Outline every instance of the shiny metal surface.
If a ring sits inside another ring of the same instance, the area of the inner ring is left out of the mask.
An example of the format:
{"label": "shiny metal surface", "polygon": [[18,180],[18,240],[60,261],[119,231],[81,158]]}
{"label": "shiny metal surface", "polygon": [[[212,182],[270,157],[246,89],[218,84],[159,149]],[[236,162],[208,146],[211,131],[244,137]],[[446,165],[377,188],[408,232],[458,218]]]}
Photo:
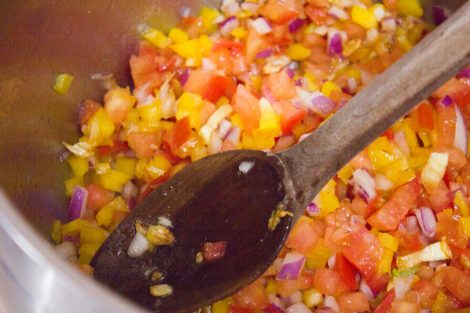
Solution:
{"label": "shiny metal surface", "polygon": [[[76,119],[78,103],[85,98],[100,100],[104,91],[89,78],[91,74],[99,72],[113,72],[123,86],[129,82],[127,59],[136,50],[137,26],[141,23],[164,26],[172,24],[176,19],[179,11],[186,6],[196,7],[202,1],[178,0],[1,0],[0,5],[0,131],[0,187],[5,193],[0,192],[0,313],[101,313],[144,312],[82,274],[56,256],[48,241],[49,228],[54,218],[66,218],[66,200],[64,196],[63,181],[67,175],[67,168],[59,159],[63,141],[73,141],[77,138]],[[75,77],[72,88],[66,96],[58,96],[51,90],[55,74],[61,72],[72,73]],[[465,1],[451,0],[434,1],[452,8]]]}

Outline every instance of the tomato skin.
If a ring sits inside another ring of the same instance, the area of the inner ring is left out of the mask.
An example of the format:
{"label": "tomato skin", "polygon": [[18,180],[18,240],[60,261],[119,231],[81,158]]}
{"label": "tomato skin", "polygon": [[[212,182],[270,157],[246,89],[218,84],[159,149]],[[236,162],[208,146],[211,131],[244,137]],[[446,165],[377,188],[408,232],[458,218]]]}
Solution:
{"label": "tomato skin", "polygon": [[365,278],[368,285],[373,293],[375,295],[379,294],[381,291],[385,290],[391,277],[392,276],[388,273],[381,274],[375,273],[369,277]]}
{"label": "tomato skin", "polygon": [[127,151],[129,148],[128,143],[126,142],[119,141],[115,141],[113,145],[111,146],[98,146],[97,148],[97,152],[99,156],[106,156],[115,155],[121,152]]}
{"label": "tomato skin", "polygon": [[447,107],[440,103],[437,103],[436,108],[438,113],[437,134],[437,145],[442,146],[440,145],[453,146],[454,142],[456,125],[456,116],[455,103]]}
{"label": "tomato skin", "polygon": [[164,135],[163,140],[167,143],[170,148],[172,154],[177,156],[180,155],[180,149],[183,144],[187,142],[190,137],[191,133],[191,129],[189,119],[189,117],[185,117],[182,119],[177,121],[172,129]]}
{"label": "tomato skin", "polygon": [[299,252],[307,256],[310,250],[314,248],[320,238],[320,235],[317,230],[314,224],[313,220],[305,216],[301,216],[290,233],[286,242],[286,246]]}
{"label": "tomato skin", "polygon": [[237,88],[236,92],[232,100],[232,104],[235,112],[239,114],[243,124],[245,130],[251,131],[259,127],[260,116],[261,116],[260,108],[258,99],[249,92],[244,86],[240,84]]}
{"label": "tomato skin", "polygon": [[243,50],[243,45],[241,42],[233,40],[222,38],[220,38],[215,41],[212,47],[212,52],[216,52],[223,49],[227,49],[231,51],[233,53],[240,54]]}
{"label": "tomato skin", "polygon": [[395,289],[393,288],[388,291],[384,298],[377,308],[372,312],[374,313],[390,313],[391,311],[391,305],[395,298]]}
{"label": "tomato skin", "polygon": [[249,28],[245,43],[245,54],[248,60],[251,61],[255,60],[257,54],[262,51],[271,46],[271,45],[267,39],[256,32],[253,28]]}
{"label": "tomato skin", "polygon": [[468,244],[468,239],[464,231],[460,225],[459,221],[460,217],[458,215],[454,215],[448,211],[444,211],[437,215],[436,238],[441,239],[445,237],[448,243],[457,247],[461,249],[465,249]]}
{"label": "tomato skin", "polygon": [[86,188],[88,192],[87,205],[88,208],[93,211],[96,212],[98,211],[113,200],[114,198],[114,193],[98,185],[94,184],[89,184]]}
{"label": "tomato skin", "polygon": [[288,22],[297,17],[299,13],[293,6],[289,5],[288,1],[280,0],[267,0],[269,1],[265,4],[258,10],[259,14],[272,21],[276,23],[283,24]]}
{"label": "tomato skin", "polygon": [[291,134],[294,127],[302,121],[307,114],[306,110],[302,108],[298,108],[289,102],[287,101],[279,101],[273,103],[273,107],[276,112],[280,117],[281,127],[283,134]]}
{"label": "tomato skin", "polygon": [[133,133],[129,133],[127,138],[128,142],[130,148],[135,151],[137,157],[141,159],[145,159],[149,158],[153,155],[155,151],[155,147],[158,147],[160,143],[158,138],[156,134],[154,133],[138,132]]}
{"label": "tomato skin", "polygon": [[356,293],[351,293],[343,295],[339,297],[338,302],[340,309],[341,313],[347,313],[364,312],[369,311],[370,308],[368,298],[361,292],[354,292]]}
{"label": "tomato skin", "polygon": [[453,203],[452,197],[451,196],[450,191],[446,185],[442,180],[437,187],[432,192],[429,196],[429,202],[431,203],[433,211],[436,213],[438,213],[446,209],[447,208],[452,207]]}
{"label": "tomato skin", "polygon": [[135,87],[138,88],[149,82],[151,82],[154,88],[158,88],[164,81],[164,73],[160,69],[165,68],[166,70],[171,69],[165,66],[169,61],[165,58],[158,55],[158,51],[154,48],[145,43],[141,44],[140,51],[138,56],[132,55],[129,61],[131,70],[131,74]]}
{"label": "tomato skin", "polygon": [[378,239],[364,227],[362,227],[357,231],[349,235],[346,240],[345,245],[342,251],[344,255],[361,273],[366,279],[371,277],[377,273],[377,266],[383,255],[383,249]]}
{"label": "tomato skin", "polygon": [[233,96],[236,90],[236,85],[233,80],[228,77],[216,75],[211,78],[204,94],[203,93],[203,98],[215,104],[222,96],[226,96],[230,100]]}
{"label": "tomato skin", "polygon": [[383,207],[369,217],[366,221],[371,225],[381,231],[390,231],[396,229],[403,218],[404,218],[415,203],[418,197],[420,190],[420,185],[418,179],[416,178],[411,181],[399,187],[392,195],[389,200],[385,203]]}
{"label": "tomato skin", "polygon": [[431,309],[439,292],[439,288],[430,280],[426,279],[420,279],[419,281],[414,284],[413,283],[412,290],[418,293],[421,304],[424,308]]}
{"label": "tomato skin", "polygon": [[246,309],[255,310],[261,310],[269,305],[269,300],[264,287],[260,281],[256,279],[256,281],[239,291],[233,295],[233,299],[236,306]]}
{"label": "tomato skin", "polygon": [[430,101],[424,101],[418,108],[419,127],[424,129],[431,130],[434,128],[433,107],[431,103],[428,102]]}
{"label": "tomato skin", "polygon": [[336,255],[336,259],[335,263],[334,270],[338,272],[342,281],[349,287],[351,291],[354,291],[358,289],[358,284],[356,280],[356,270],[350,262],[346,259],[342,253],[337,253]]}

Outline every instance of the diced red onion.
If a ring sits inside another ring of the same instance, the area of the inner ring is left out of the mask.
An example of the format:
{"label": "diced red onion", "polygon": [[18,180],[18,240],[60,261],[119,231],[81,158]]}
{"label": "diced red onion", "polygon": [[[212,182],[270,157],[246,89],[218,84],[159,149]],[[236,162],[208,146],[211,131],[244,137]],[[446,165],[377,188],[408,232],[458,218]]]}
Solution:
{"label": "diced red onion", "polygon": [[303,87],[303,82],[302,78],[300,78],[295,81],[295,85],[298,87]]}
{"label": "diced red onion", "polygon": [[232,126],[232,123],[229,121],[225,119],[224,120],[223,119],[219,125],[218,132],[218,134],[221,139],[225,139],[225,138],[228,134]]}
{"label": "diced red onion", "polygon": [[455,136],[454,137],[454,146],[459,149],[466,155],[467,155],[468,147],[468,134],[466,125],[462,114],[461,111],[458,106],[455,106],[456,116]]}
{"label": "diced red onion", "polygon": [[361,197],[365,197],[365,201],[369,202],[374,199],[377,195],[376,190],[376,186],[374,178],[364,169],[358,169],[353,172],[353,179],[355,192],[361,196]]}
{"label": "diced red onion", "polygon": [[343,49],[342,39],[340,34],[338,33],[334,33],[329,40],[328,51],[330,55],[342,55]]}
{"label": "diced red onion", "polygon": [[295,74],[294,70],[288,67],[286,69],[286,73],[288,74],[289,78],[293,79],[292,78],[296,75]]}
{"label": "diced red onion", "polygon": [[367,297],[369,301],[371,301],[375,298],[374,294],[371,289],[368,285],[365,279],[362,279],[359,286],[359,291],[361,291]]}
{"label": "diced red onion", "polygon": [[268,297],[271,304],[274,305],[281,310],[284,311],[285,307],[285,305],[283,301],[275,294],[269,294]]}
{"label": "diced red onion", "polygon": [[297,252],[293,251],[286,254],[276,279],[279,280],[292,280],[297,279],[301,272],[304,266],[306,258],[301,254]]}
{"label": "diced red onion", "polygon": [[333,311],[339,313],[340,311],[339,306],[334,297],[332,296],[326,295],[324,301],[324,306],[327,307],[331,308]]}
{"label": "diced red onion", "polygon": [[290,304],[294,304],[302,302],[302,293],[298,290],[294,292],[288,297]]}
{"label": "diced red onion", "polygon": [[55,251],[58,253],[61,258],[67,261],[72,261],[72,262],[77,260],[77,249],[75,244],[69,241],[65,241],[55,247]]}
{"label": "diced red onion", "polygon": [[270,57],[273,53],[273,49],[272,48],[268,48],[268,49],[263,50],[259,52],[256,54],[256,58],[261,59]]}
{"label": "diced red onion", "polygon": [[272,303],[264,309],[263,310],[264,312],[275,313],[284,313],[284,310],[275,304]]}
{"label": "diced red onion", "polygon": [[240,141],[240,137],[241,131],[237,126],[234,126],[229,132],[226,137],[225,139],[235,145],[238,145]]}
{"label": "diced red onion", "polygon": [[320,208],[313,202],[311,202],[307,207],[306,212],[311,216],[315,216],[319,215],[320,211]]}
{"label": "diced red onion", "polygon": [[181,74],[179,78],[180,82],[181,85],[184,86],[189,78],[190,73],[188,69],[186,68]]}
{"label": "diced red onion", "polygon": [[399,132],[395,132],[393,138],[395,142],[398,146],[401,152],[407,156],[410,154],[410,149],[405,137],[405,135],[403,131],[397,131]]}
{"label": "diced red onion", "polygon": [[349,19],[349,14],[348,16],[347,12],[340,8],[335,6],[333,6],[329,9],[328,13],[334,17],[339,19],[341,20],[345,20]]}
{"label": "diced red onion", "polygon": [[451,97],[447,95],[441,100],[442,106],[443,104],[446,108],[447,107],[453,104],[453,101]]}
{"label": "diced red onion", "polygon": [[304,20],[299,18],[296,18],[289,23],[288,27],[290,32],[293,33],[300,29],[303,26]]}
{"label": "diced red onion", "polygon": [[146,237],[140,233],[137,232],[133,239],[132,240],[128,248],[127,253],[130,257],[135,258],[139,257],[148,250],[149,247],[149,243]]}
{"label": "diced red onion", "polygon": [[444,8],[440,6],[435,6],[437,5],[433,6],[432,7],[432,12],[433,18],[435,25],[439,25],[443,23],[448,18],[449,14],[449,12]]}
{"label": "diced red onion", "polygon": [[267,34],[271,32],[272,32],[272,28],[268,22],[264,18],[260,17],[251,22],[251,25],[255,30],[258,34],[263,35]]}
{"label": "diced red onion", "polygon": [[222,35],[227,36],[229,35],[231,31],[239,26],[239,21],[235,17],[231,18],[233,17],[229,18],[223,22],[219,24],[220,25],[220,31]]}
{"label": "diced red onion", "polygon": [[310,309],[304,304],[301,302],[299,303],[297,303],[290,306],[286,309],[286,313],[311,313]]}
{"label": "diced red onion", "polygon": [[333,269],[335,267],[336,261],[336,254],[334,254],[330,256],[327,261],[328,267],[329,269]]}
{"label": "diced red onion", "polygon": [[414,212],[416,217],[420,228],[422,232],[426,237],[430,238],[434,237],[436,229],[436,219],[433,212],[431,208],[425,207],[421,207],[423,208],[415,209]]}
{"label": "diced red onion", "polygon": [[136,197],[138,194],[138,190],[134,183],[131,180],[124,185],[122,193],[122,197],[127,201],[131,199]]}
{"label": "diced red onion", "polygon": [[463,70],[457,75],[457,78],[466,78],[470,79],[470,68],[467,68]]}
{"label": "diced red onion", "polygon": [[208,150],[209,154],[215,154],[220,152],[222,148],[223,144],[223,141],[217,136],[211,136],[210,142],[209,142],[208,146]]}
{"label": "diced red onion", "polygon": [[416,217],[417,216],[408,216],[404,222],[404,225],[407,231],[411,233],[416,233],[420,231],[418,221]]}
{"label": "diced red onion", "polygon": [[376,174],[375,178],[376,188],[378,190],[382,190],[387,191],[393,188],[394,185],[392,181],[391,181],[384,175],[380,174]]}
{"label": "diced red onion", "polygon": [[236,17],[235,16],[231,16],[229,17],[222,21],[223,22],[218,23],[219,27],[223,27],[228,23],[231,21],[237,20],[236,19]]}
{"label": "diced red onion", "polygon": [[83,217],[84,214],[86,210],[88,194],[88,190],[82,187],[78,186],[76,188],[75,186],[69,205],[68,209],[69,215],[69,220],[75,220],[75,219]]}
{"label": "diced red onion", "polygon": [[314,112],[318,114],[323,117],[327,117],[330,113],[334,111],[335,107],[335,105],[332,100],[321,94],[320,94],[311,99],[310,105],[309,108]]}

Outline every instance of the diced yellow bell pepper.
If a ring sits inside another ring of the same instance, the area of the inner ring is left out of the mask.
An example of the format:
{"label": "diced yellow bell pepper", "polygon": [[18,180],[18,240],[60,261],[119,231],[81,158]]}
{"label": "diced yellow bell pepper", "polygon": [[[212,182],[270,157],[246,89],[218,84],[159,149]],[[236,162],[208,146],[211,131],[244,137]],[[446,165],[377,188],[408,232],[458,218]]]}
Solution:
{"label": "diced yellow bell pepper", "polygon": [[397,251],[399,243],[399,240],[397,239],[393,236],[387,233],[378,232],[377,236],[380,242],[383,247],[389,249],[393,252]]}
{"label": "diced yellow bell pepper", "polygon": [[96,215],[96,218],[98,225],[106,227],[108,227],[112,225],[114,213],[115,211],[128,212],[129,210],[123,198],[119,196],[102,208],[100,210]]}
{"label": "diced yellow bell pepper", "polygon": [[238,28],[233,29],[230,33],[232,36],[238,39],[242,39],[246,36],[247,32],[245,28],[241,27],[236,27]]}
{"label": "diced yellow bell pepper", "polygon": [[127,126],[131,124],[134,124],[138,122],[139,120],[139,113],[136,108],[132,108],[129,112],[127,116],[126,117],[124,124]]}
{"label": "diced yellow bell pepper", "polygon": [[74,78],[74,76],[67,74],[60,74],[56,75],[54,84],[53,88],[56,93],[60,95],[65,95],[68,91],[70,88]]}
{"label": "diced yellow bell pepper", "polygon": [[380,274],[390,273],[391,271],[391,266],[393,259],[393,251],[389,249],[385,248],[381,259],[379,263],[379,267],[378,269]]}
{"label": "diced yellow bell pepper", "polygon": [[171,167],[171,163],[163,156],[159,155],[152,158],[147,167],[147,170],[154,179],[155,179],[161,176]]}
{"label": "diced yellow bell pepper", "polygon": [[399,186],[415,178],[416,176],[415,172],[412,170],[402,170],[394,168],[389,166],[385,171],[385,174],[389,180],[393,182],[395,186]]}
{"label": "diced yellow bell pepper", "polygon": [[192,39],[187,41],[170,45],[170,48],[174,51],[179,55],[185,58],[188,58],[201,59],[202,55],[201,54],[201,48],[199,40],[195,39]]}
{"label": "diced yellow bell pepper", "polygon": [[133,176],[135,175],[136,159],[124,157],[118,157],[114,163],[114,168],[117,170],[125,173],[132,177]]}
{"label": "diced yellow bell pepper", "polygon": [[465,217],[469,216],[469,211],[468,206],[466,202],[466,200],[461,191],[460,190],[455,193],[454,200],[455,205],[459,208],[460,211],[462,216]]}
{"label": "diced yellow bell pepper", "polygon": [[230,104],[230,100],[227,97],[223,96],[216,102],[216,107],[219,108],[224,105],[228,105]]}
{"label": "diced yellow bell pepper", "polygon": [[162,115],[161,106],[159,101],[155,101],[151,103],[146,105],[142,105],[137,108],[140,117],[144,123],[148,123],[151,126],[157,125],[158,127],[159,122],[162,117]]}
{"label": "diced yellow bell pepper", "polygon": [[92,145],[97,145],[101,143],[105,140],[111,137],[114,131],[115,127],[113,122],[106,111],[101,108],[92,115],[88,122],[89,139]]}
{"label": "diced yellow bell pepper", "polygon": [[89,243],[81,246],[79,250],[79,257],[78,262],[82,264],[89,264],[96,253],[100,247],[100,244],[93,243]]}
{"label": "diced yellow bell pepper", "polygon": [[281,135],[280,118],[275,112],[272,106],[269,101],[264,98],[259,101],[260,106],[260,110],[261,116],[258,130],[262,131],[266,134],[272,137],[277,137]]}
{"label": "diced yellow bell pepper", "polygon": [[267,294],[273,294],[278,293],[278,287],[277,282],[273,279],[269,279],[267,283],[266,290]]}
{"label": "diced yellow bell pepper", "polygon": [[221,15],[221,14],[217,9],[211,8],[205,6],[201,9],[199,14],[202,20],[202,24],[205,29],[210,32],[216,29],[216,25],[214,23],[217,17]]}
{"label": "diced yellow bell pepper", "polygon": [[230,120],[233,126],[235,126],[241,129],[241,131],[244,127],[243,128],[243,123],[239,114],[237,113],[235,113],[230,116]]}
{"label": "diced yellow bell pepper", "polygon": [[352,8],[351,15],[351,19],[357,24],[361,26],[366,29],[376,28],[377,26],[377,19],[374,14],[365,8],[362,7],[355,4]]}
{"label": "diced yellow bell pepper", "polygon": [[292,44],[287,50],[287,55],[290,59],[299,61],[308,58],[311,54],[311,50],[301,44]]}
{"label": "diced yellow bell pepper", "polygon": [[445,313],[446,311],[446,296],[443,292],[439,292],[434,303],[432,307],[432,313]]}
{"label": "diced yellow bell pepper", "polygon": [[231,298],[225,298],[227,299],[220,300],[212,304],[212,308],[211,312],[214,313],[229,313],[230,299]]}
{"label": "diced yellow bell pepper", "polygon": [[60,221],[58,220],[54,220],[52,226],[51,237],[54,242],[54,243],[58,244],[62,242],[62,225]]}
{"label": "diced yellow bell pepper", "polygon": [[309,253],[307,257],[306,264],[307,269],[314,270],[314,269],[323,268],[325,267],[329,257],[330,257],[332,253],[325,245],[321,239],[317,244]]}
{"label": "diced yellow bell pepper", "polygon": [[89,167],[88,164],[88,160],[87,158],[83,158],[73,155],[72,155],[67,158],[67,162],[70,166],[75,176],[82,176],[87,172]]}
{"label": "diced yellow bell pepper", "polygon": [[203,139],[199,140],[198,140],[196,145],[190,149],[190,154],[191,162],[194,162],[207,156],[209,154],[208,153],[207,149],[202,140]]}
{"label": "diced yellow bell pepper", "polygon": [[320,195],[320,201],[321,203],[320,208],[321,212],[321,216],[325,216],[331,213],[341,206],[337,197],[334,192],[321,192]]}
{"label": "diced yellow bell pepper", "polygon": [[310,91],[317,91],[320,89],[318,83],[318,82],[314,75],[310,72],[306,71],[304,75],[304,79],[305,79],[307,85],[307,89]]}
{"label": "diced yellow bell pepper", "polygon": [[169,44],[169,40],[168,37],[158,30],[153,28],[147,28],[142,32],[142,37],[147,41],[151,43],[157,47],[162,49],[166,48]]}
{"label": "diced yellow bell pepper", "polygon": [[315,289],[310,289],[305,291],[304,291],[302,295],[303,301],[306,306],[310,308],[312,308],[319,305],[323,303],[323,297],[322,293],[321,293]]}
{"label": "diced yellow bell pepper", "polygon": [[187,116],[189,116],[190,126],[197,129],[201,126],[200,111],[202,107],[203,103],[202,97],[200,95],[188,92],[184,92],[181,96],[177,101],[178,108],[176,114],[177,120],[180,120]]}
{"label": "diced yellow bell pepper", "polygon": [[97,244],[101,245],[103,243],[107,236],[107,232],[101,228],[94,226],[89,225],[85,225],[81,228],[80,233],[80,242],[82,245],[85,244]]}
{"label": "diced yellow bell pepper", "polygon": [[71,197],[73,193],[74,188],[77,186],[82,186],[84,185],[84,181],[82,176],[75,176],[71,178],[66,180],[64,183],[65,190],[66,192],[66,196]]}
{"label": "diced yellow bell pepper", "polygon": [[398,10],[401,13],[406,16],[411,15],[415,17],[419,17],[423,16],[424,12],[420,2],[418,1],[420,0],[398,0],[397,4]]}
{"label": "diced yellow bell pepper", "polygon": [[102,186],[106,189],[111,190],[117,192],[121,192],[123,188],[124,184],[126,184],[132,177],[128,174],[115,169],[111,169],[101,175],[100,176],[100,182]]}
{"label": "diced yellow bell pepper", "polygon": [[214,42],[206,35],[201,35],[198,40],[201,51],[201,52],[204,56],[208,56],[211,52]]}
{"label": "diced yellow bell pepper", "polygon": [[352,177],[353,171],[352,167],[348,164],[342,168],[337,174],[338,178],[345,184],[348,184],[350,178]]}
{"label": "diced yellow bell pepper", "polygon": [[341,92],[341,88],[335,83],[331,81],[326,81],[322,86],[321,92],[327,97],[330,97],[333,92],[336,91]]}
{"label": "diced yellow bell pepper", "polygon": [[274,137],[270,136],[269,134],[265,134],[262,130],[256,129],[251,133],[245,132],[242,135],[242,144],[245,149],[263,150],[272,148],[275,144],[275,142]]}
{"label": "diced yellow bell pepper", "polygon": [[81,231],[81,230],[87,223],[87,222],[81,219],[76,219],[74,220],[62,225],[61,229],[63,237],[64,236],[72,236],[79,235]]}
{"label": "diced yellow bell pepper", "polygon": [[174,43],[181,43],[185,42],[189,40],[189,35],[183,30],[179,28],[175,27],[174,27],[170,29],[168,36]]}
{"label": "diced yellow bell pepper", "polygon": [[470,238],[470,217],[466,216],[468,217],[462,217],[459,222],[462,228],[466,235],[466,236]]}

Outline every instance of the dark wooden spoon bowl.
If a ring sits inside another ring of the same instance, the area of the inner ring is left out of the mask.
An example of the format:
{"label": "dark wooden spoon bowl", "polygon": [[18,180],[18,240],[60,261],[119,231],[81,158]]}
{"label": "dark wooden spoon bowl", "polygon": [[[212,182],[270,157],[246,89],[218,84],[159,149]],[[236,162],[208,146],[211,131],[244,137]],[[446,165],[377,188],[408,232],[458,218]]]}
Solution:
{"label": "dark wooden spoon bowl", "polygon": [[[112,233],[95,256],[92,263],[95,268],[95,277],[113,289],[154,311],[174,311],[195,309],[232,294],[261,275],[276,257],[286,238],[290,228],[309,203],[329,179],[355,155],[435,89],[470,62],[470,2],[467,2],[446,22],[430,34],[416,47],[363,90],[315,132],[293,148],[277,154],[246,150],[223,153],[206,158],[187,167],[153,192]],[[148,252],[137,258],[130,258],[126,252],[135,232],[134,224],[138,220],[147,225],[155,224],[162,215],[173,221],[174,246],[157,247],[152,253]],[[204,242],[228,241],[225,257],[213,262],[196,263],[196,256]],[[173,294],[161,298],[150,296],[149,287],[157,283],[150,278],[155,270],[165,274],[161,282],[173,286]],[[294,215],[284,217],[274,231],[268,230],[268,221],[279,202]],[[246,174],[238,170],[242,161],[254,162],[253,168]]]}

